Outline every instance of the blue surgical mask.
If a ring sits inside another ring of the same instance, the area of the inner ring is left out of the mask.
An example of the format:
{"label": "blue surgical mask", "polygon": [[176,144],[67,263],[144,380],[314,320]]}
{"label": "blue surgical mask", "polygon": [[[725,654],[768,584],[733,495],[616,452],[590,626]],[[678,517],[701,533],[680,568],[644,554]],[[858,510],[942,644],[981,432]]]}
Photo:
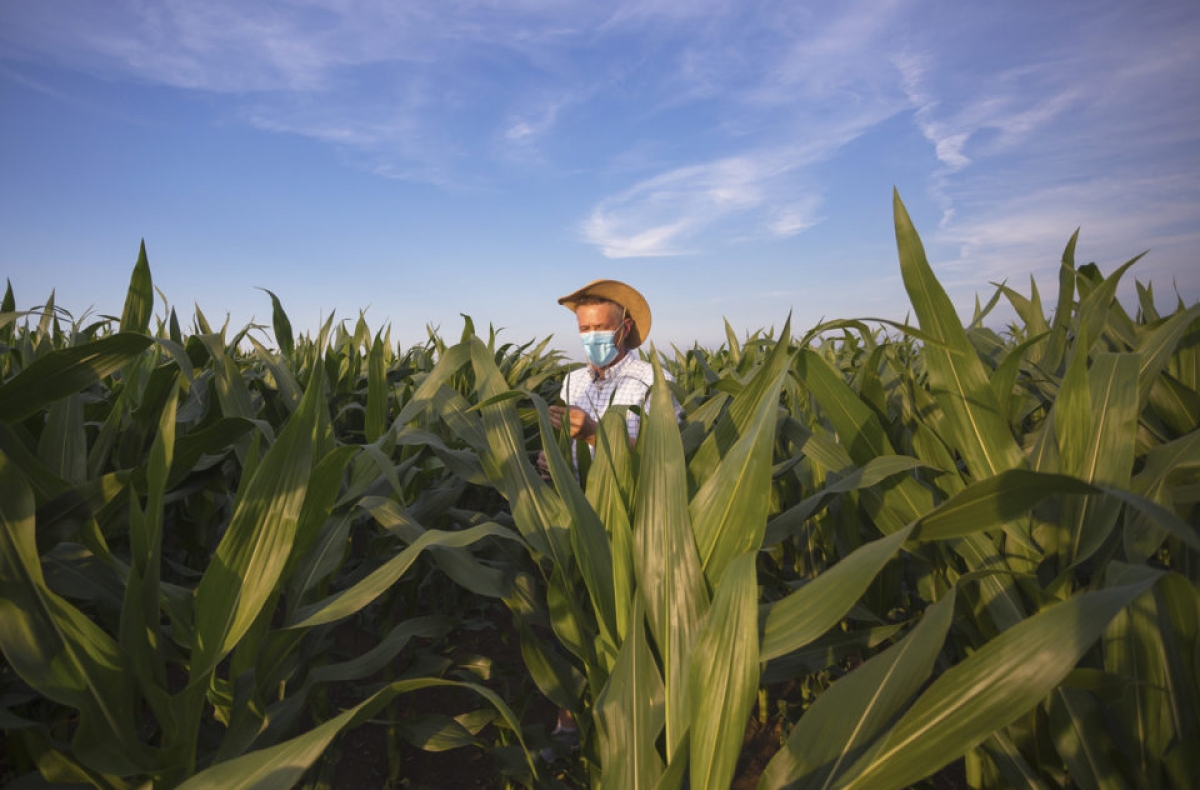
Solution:
{"label": "blue surgical mask", "polygon": [[609,364],[616,358],[618,351],[615,341],[615,331],[593,331],[580,334],[585,356],[588,362],[597,367],[601,368]]}

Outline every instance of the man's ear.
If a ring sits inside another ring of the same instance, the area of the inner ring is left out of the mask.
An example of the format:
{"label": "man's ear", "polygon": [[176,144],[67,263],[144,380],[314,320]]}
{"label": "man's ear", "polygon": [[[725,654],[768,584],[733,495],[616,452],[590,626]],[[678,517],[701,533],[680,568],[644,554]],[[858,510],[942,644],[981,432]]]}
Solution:
{"label": "man's ear", "polygon": [[632,317],[627,315],[623,319],[621,326],[622,327],[621,346],[627,348],[628,348],[628,342],[633,331],[634,326]]}

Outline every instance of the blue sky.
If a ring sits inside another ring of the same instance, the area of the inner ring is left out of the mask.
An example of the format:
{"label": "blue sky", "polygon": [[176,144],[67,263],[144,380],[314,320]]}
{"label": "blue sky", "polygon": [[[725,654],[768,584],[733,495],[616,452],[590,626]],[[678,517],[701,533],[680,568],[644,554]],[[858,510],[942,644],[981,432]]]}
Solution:
{"label": "blue sky", "polygon": [[423,341],[429,323],[456,337],[463,312],[517,342],[554,334],[556,346],[577,354],[572,317],[555,299],[596,277],[621,278],[643,291],[655,312],[651,342],[714,346],[724,340],[724,318],[739,332],[780,325],[791,311],[798,331],[826,318],[906,316],[891,219],[891,188],[897,187],[921,233],[935,271],[964,315],[1001,280],[1027,294],[1031,275],[1051,306],[1059,255],[1078,226],[1080,262],[1095,261],[1107,272],[1147,248],[1128,278],[1153,283],[1161,306],[1200,299],[1200,4],[1188,2],[861,2],[450,0],[290,0],[268,3],[249,0],[8,0],[0,5],[0,274],[11,280],[20,309],[42,304],[51,292],[67,310],[119,314],[140,239],[145,238],[155,282],[186,323],[197,304],[212,323],[271,322],[267,287],[279,295],[295,326],[312,330],[325,315],[390,326],[401,346]]}

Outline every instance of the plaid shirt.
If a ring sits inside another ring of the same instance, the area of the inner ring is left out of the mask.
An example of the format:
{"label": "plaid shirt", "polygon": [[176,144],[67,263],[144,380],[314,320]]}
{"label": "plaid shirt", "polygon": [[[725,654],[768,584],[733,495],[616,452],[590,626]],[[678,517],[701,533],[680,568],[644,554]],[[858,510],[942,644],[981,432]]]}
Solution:
{"label": "plaid shirt", "polygon": [[[653,368],[651,364],[634,357],[630,352],[625,357],[605,370],[597,371],[588,366],[572,371],[563,383],[560,396],[567,405],[581,408],[594,420],[598,422],[610,405],[627,406],[638,406],[644,411],[649,408],[649,395],[653,380]],[[631,438],[636,438],[640,428],[640,415],[631,409],[626,411],[627,432]],[[672,396],[677,419],[681,417],[682,409]],[[673,380],[672,376],[664,371],[664,377],[668,380]]]}

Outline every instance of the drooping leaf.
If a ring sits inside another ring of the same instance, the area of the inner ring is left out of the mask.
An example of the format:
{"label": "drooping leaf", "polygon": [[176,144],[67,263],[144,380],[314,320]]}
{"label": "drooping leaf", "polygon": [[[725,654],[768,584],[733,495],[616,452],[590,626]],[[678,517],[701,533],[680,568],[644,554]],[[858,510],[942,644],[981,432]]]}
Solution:
{"label": "drooping leaf", "polygon": [[72,751],[90,768],[105,773],[128,774],[144,770],[148,764],[147,750],[139,741],[133,702],[133,678],[125,657],[117,643],[75,607],[47,587],[36,549],[33,494],[6,454],[0,453],[0,649],[11,668],[39,694],[80,711]]}
{"label": "drooping leaf", "polygon": [[[506,703],[495,693],[483,686],[435,678],[418,678],[393,682],[354,707],[296,737],[272,747],[252,752],[210,767],[196,774],[179,786],[179,790],[271,790],[293,786],[324,751],[336,735],[345,729],[356,726],[374,717],[398,695],[431,687],[466,688],[487,700],[500,714],[508,728],[520,739],[521,731],[518,719]],[[536,767],[530,757],[529,769],[536,777]]]}
{"label": "drooping leaf", "polygon": [[280,301],[275,293],[265,288],[260,288],[270,296],[272,304],[272,318],[274,334],[279,351],[286,359],[294,356],[295,346],[294,333],[289,319]]}
{"label": "drooping leaf", "polygon": [[152,344],[153,340],[144,334],[120,333],[96,341],[52,351],[40,357],[9,381],[0,386],[0,421],[17,422],[41,410],[54,401],[80,391],[102,380],[121,368]]}
{"label": "drooping leaf", "polygon": [[1057,686],[1118,613],[1151,586],[1153,577],[1130,585],[1080,594],[1043,610],[997,636],[935,680],[888,733],[881,749],[864,757],[836,787],[898,790],[926,777],[1032,709]]}
{"label": "drooping leaf", "polygon": [[953,617],[956,587],[949,594],[928,608],[917,626],[900,642],[872,658],[821,694],[792,730],[785,745],[769,763],[759,782],[759,790],[818,788],[826,787],[865,753],[881,731],[916,694],[929,677]]}
{"label": "drooping leaf", "polygon": [[813,641],[843,618],[912,532],[911,526],[864,545],[796,591],[772,605],[766,620],[761,647],[761,660],[768,661],[798,649]]}

